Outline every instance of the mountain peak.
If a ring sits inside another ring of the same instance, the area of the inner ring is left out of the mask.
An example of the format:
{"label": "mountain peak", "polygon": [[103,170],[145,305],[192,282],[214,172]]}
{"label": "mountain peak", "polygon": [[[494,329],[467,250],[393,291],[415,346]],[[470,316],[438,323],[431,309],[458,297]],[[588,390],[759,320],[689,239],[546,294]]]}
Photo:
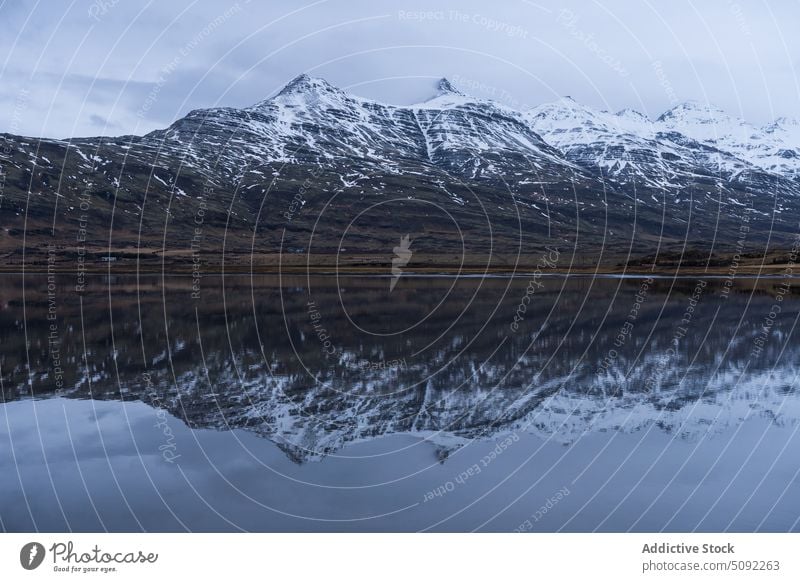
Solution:
{"label": "mountain peak", "polygon": [[711,103],[694,99],[691,99],[678,104],[670,110],[704,111],[710,110],[715,111],[720,109]]}
{"label": "mountain peak", "polygon": [[456,89],[453,85],[448,79],[443,77],[437,82],[437,86],[438,95],[452,94],[455,95],[464,95],[463,93]]}
{"label": "mountain peak", "polygon": [[457,89],[448,79],[443,77],[437,81],[436,86],[437,91],[435,95],[429,98],[425,101],[411,106],[417,108],[455,107],[476,101]]}
{"label": "mountain peak", "polygon": [[785,116],[781,116],[776,119],[772,125],[777,126],[790,126],[795,127],[800,126],[800,119],[787,117]]}
{"label": "mountain peak", "polygon": [[790,147],[794,149],[800,149],[800,119],[785,117],[779,117],[774,122],[763,127],[762,130],[767,134],[777,138],[785,142]]}
{"label": "mountain peak", "polygon": [[724,110],[712,104],[695,100],[690,100],[673,107],[661,115],[657,121],[684,120],[691,120],[697,122],[707,122],[728,117]]}
{"label": "mountain peak", "polygon": [[636,110],[629,108],[625,108],[615,113],[616,116],[625,118],[638,119],[643,121],[648,120],[647,116]]}
{"label": "mountain peak", "polygon": [[289,82],[278,94],[278,96],[317,92],[335,92],[339,90],[330,84],[322,78],[312,77],[304,73],[299,75]]}
{"label": "mountain peak", "polygon": [[253,105],[248,109],[259,110],[279,104],[295,106],[305,104],[318,104],[323,102],[338,101],[345,96],[344,92],[321,78],[310,76],[306,74],[300,74],[289,82],[274,96]]}
{"label": "mountain peak", "polygon": [[542,119],[547,118],[556,121],[574,120],[576,119],[585,120],[594,118],[597,112],[590,108],[579,103],[569,96],[564,96],[552,102],[539,105],[528,110],[528,115]]}

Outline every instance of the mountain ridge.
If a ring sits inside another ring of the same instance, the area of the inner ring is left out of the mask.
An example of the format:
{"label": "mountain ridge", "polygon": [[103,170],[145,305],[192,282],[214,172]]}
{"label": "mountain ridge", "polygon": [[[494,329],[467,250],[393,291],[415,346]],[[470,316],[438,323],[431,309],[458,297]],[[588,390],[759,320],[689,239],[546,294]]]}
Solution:
{"label": "mountain ridge", "polygon": [[[43,265],[49,243],[74,253],[89,244],[95,261],[102,252],[130,265],[130,261],[180,270],[199,251],[201,263],[220,268],[226,261],[251,266],[277,260],[369,267],[391,263],[391,250],[401,235],[417,232],[416,260],[430,266],[451,267],[467,264],[476,269],[516,268],[521,259],[528,265],[545,246],[570,248],[584,265],[625,265],[631,258],[692,251],[707,255],[708,266],[717,252],[767,253],[791,247],[800,213],[800,191],[790,139],[795,126],[788,120],[774,122],[771,134],[745,145],[730,130],[719,141],[709,136],[707,117],[720,118],[720,112],[694,104],[660,122],[626,109],[616,114],[591,109],[569,98],[520,112],[491,100],[470,97],[442,77],[432,98],[410,106],[389,105],[353,96],[321,79],[303,74],[292,80],[278,94],[244,109],[225,107],[193,110],[166,128],[140,136],[45,141],[6,135],[9,152],[3,217],[5,232],[0,249],[11,264]],[[685,109],[703,121],[698,130],[677,114]],[[752,227],[742,249],[735,234],[744,222]]]}

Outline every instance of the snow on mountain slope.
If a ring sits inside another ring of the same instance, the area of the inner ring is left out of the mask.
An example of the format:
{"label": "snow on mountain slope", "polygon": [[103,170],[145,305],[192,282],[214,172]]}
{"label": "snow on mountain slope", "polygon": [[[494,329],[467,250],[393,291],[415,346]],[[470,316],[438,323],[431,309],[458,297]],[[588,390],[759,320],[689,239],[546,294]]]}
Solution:
{"label": "snow on mountain slope", "polygon": [[550,174],[567,174],[577,170],[527,126],[519,113],[487,101],[472,99],[454,89],[446,79],[439,81],[439,94],[424,103],[405,107],[389,105],[350,95],[321,79],[300,75],[275,96],[246,109],[221,108],[193,111],[167,129],[149,134],[144,140],[167,148],[179,147],[195,162],[205,166],[216,165],[240,176],[244,162],[252,166],[269,162],[290,163],[333,164],[338,161],[396,173],[417,172],[420,166],[434,166],[472,178],[482,177],[493,172],[509,174],[512,168],[521,176],[530,170],[541,171],[548,165]]}
{"label": "snow on mountain slope", "polygon": [[[560,150],[568,159],[587,169],[597,169],[606,178],[621,184],[660,189],[675,189],[685,187],[702,170],[702,164],[698,164],[696,148],[659,133],[657,126],[641,113],[631,110],[624,110],[616,114],[593,110],[567,97],[555,102],[541,105],[526,112],[526,117],[532,128],[543,136],[546,141]],[[739,172],[745,168],[738,160],[730,159],[732,166],[740,165]]]}
{"label": "snow on mountain slope", "polygon": [[379,165],[387,171],[399,171],[404,159],[418,160],[425,153],[413,116],[408,111],[350,96],[322,80],[302,75],[292,81],[274,97],[244,109],[221,108],[193,111],[166,130],[149,134],[146,139],[162,143],[166,147],[180,144],[194,160],[213,159],[234,174],[243,167],[243,162],[255,166],[270,162],[287,163],[331,163],[337,160],[361,161]]}
{"label": "snow on mountain slope", "polygon": [[538,133],[549,143],[561,151],[569,160],[589,169],[595,168],[601,170],[605,176],[619,177],[623,182],[627,179],[638,179],[654,186],[668,187],[673,173],[659,155],[657,144],[653,140],[654,132],[646,119],[633,112],[618,117],[604,112],[599,112],[575,102],[572,98],[566,97],[555,102],[538,106],[526,112],[525,116],[532,129]]}
{"label": "snow on mountain slope", "polygon": [[223,171],[238,179],[249,169],[269,163],[348,166],[348,175],[365,176],[376,170],[401,175],[446,173],[461,179],[527,183],[566,183],[589,176],[622,185],[673,191],[701,183],[705,192],[710,184],[726,184],[800,194],[796,177],[800,162],[800,131],[797,120],[781,119],[760,130],[719,110],[693,101],[678,105],[654,121],[629,108],[616,114],[591,109],[567,98],[521,113],[494,101],[469,97],[441,78],[435,97],[411,106],[389,105],[354,96],[320,79],[301,74],[274,96],[245,109],[221,108],[193,111],[167,129],[144,136],[142,144],[179,153],[204,170]]}
{"label": "snow on mountain slope", "polygon": [[[596,168],[607,178],[619,183],[663,189],[680,189],[695,183],[716,181],[719,188],[727,182],[733,185],[755,187],[774,191],[778,188],[798,193],[797,186],[784,179],[793,177],[791,154],[782,153],[781,164],[775,162],[777,146],[760,137],[760,132],[742,121],[730,117],[720,110],[690,102],[674,108],[654,122],[638,112],[628,109],[613,114],[583,106],[568,97],[552,103],[541,105],[526,112],[525,116],[532,128],[570,160],[588,169]],[[787,121],[773,128],[773,134],[791,136],[793,126]],[[774,180],[764,173],[773,173]]]}
{"label": "snow on mountain slope", "polygon": [[717,107],[704,105],[695,101],[690,101],[672,108],[657,119],[658,125],[670,131],[676,131],[686,136],[730,154],[763,170],[791,178],[796,178],[800,167],[800,130],[797,120],[782,118],[762,128],[756,127],[739,118],[731,116]]}
{"label": "snow on mountain slope", "polygon": [[546,172],[549,178],[567,178],[580,168],[565,161],[559,152],[548,144],[529,127],[520,113],[493,101],[471,98],[458,91],[445,79],[441,79],[438,84],[439,93],[431,99],[410,107],[422,133],[425,137],[428,156],[432,162],[473,179],[488,176],[529,176],[532,171],[541,179]]}

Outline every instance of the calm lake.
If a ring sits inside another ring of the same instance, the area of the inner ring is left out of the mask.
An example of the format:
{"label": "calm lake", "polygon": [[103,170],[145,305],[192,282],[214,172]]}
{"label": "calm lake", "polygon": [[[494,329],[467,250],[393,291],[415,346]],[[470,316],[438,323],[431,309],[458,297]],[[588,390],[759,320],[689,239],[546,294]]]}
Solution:
{"label": "calm lake", "polygon": [[312,276],[163,277],[158,275],[88,276],[82,290],[73,275],[4,275],[0,281],[0,530],[14,531],[800,531],[800,400],[798,396],[800,281],[740,278],[732,285],[721,278],[573,277],[416,277]]}

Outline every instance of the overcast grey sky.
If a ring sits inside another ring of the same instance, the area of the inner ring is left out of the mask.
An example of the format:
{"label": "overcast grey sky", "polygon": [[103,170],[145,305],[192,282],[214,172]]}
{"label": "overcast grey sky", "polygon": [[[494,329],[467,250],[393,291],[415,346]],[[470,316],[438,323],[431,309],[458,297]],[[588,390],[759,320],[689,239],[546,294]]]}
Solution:
{"label": "overcast grey sky", "polygon": [[436,79],[445,75],[467,92],[524,109],[568,94],[584,104],[613,111],[629,106],[654,117],[678,102],[696,98],[762,125],[781,115],[799,117],[800,0],[536,1],[407,0],[230,1],[12,0],[0,3],[0,131],[52,137],[141,133],[167,125],[191,109],[215,106],[246,106],[270,96],[297,74],[306,72],[363,96],[401,105],[430,97]]}

